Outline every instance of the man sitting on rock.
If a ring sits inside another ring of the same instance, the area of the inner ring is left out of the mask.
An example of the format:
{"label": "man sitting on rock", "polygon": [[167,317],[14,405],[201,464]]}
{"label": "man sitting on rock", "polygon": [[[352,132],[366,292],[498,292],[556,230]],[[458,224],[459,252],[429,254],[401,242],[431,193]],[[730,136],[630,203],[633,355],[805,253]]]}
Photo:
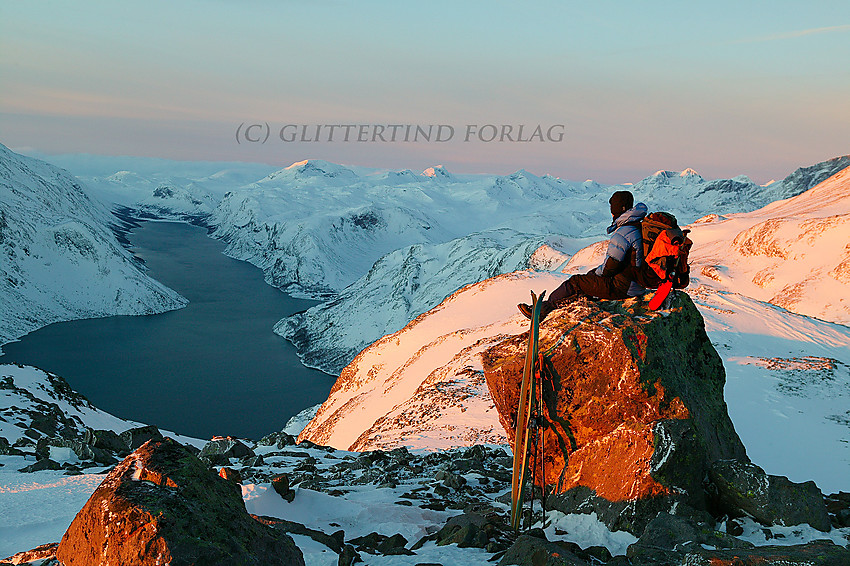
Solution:
{"label": "man sitting on rock", "polygon": [[[639,270],[644,261],[641,223],[647,212],[647,206],[641,202],[635,205],[632,193],[624,190],[615,192],[609,200],[613,221],[606,231],[611,235],[608,245],[605,261],[597,268],[585,274],[573,275],[556,289],[541,305],[541,321],[561,303],[578,296],[585,296],[606,299],[623,299],[645,293],[645,288],[637,282]],[[522,303],[517,307],[526,317],[531,318],[532,310],[530,305]]]}

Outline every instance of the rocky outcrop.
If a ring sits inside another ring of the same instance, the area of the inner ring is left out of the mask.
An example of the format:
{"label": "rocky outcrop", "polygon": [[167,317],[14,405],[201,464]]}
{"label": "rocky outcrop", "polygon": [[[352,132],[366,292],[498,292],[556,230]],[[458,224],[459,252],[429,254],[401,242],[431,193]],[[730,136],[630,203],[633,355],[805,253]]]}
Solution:
{"label": "rocky outcrop", "polygon": [[814,482],[795,483],[783,476],[768,475],[763,469],[752,463],[730,460],[724,460],[713,463],[708,473],[716,493],[715,503],[720,513],[736,516],[748,515],[765,524],[793,525],[807,523],[818,530],[828,532],[832,526],[823,495]]}
{"label": "rocky outcrop", "polygon": [[303,556],[290,537],[257,522],[247,512],[239,490],[233,483],[219,477],[187,449],[171,439],[150,441],[131,454],[108,475],[73,521],[59,544],[56,558],[66,566],[118,564],[155,565],[170,563],[174,566],[191,564],[220,565],[304,565]]}
{"label": "rocky outcrop", "polygon": [[755,547],[713,548],[711,544],[702,543],[698,544],[692,539],[678,539],[674,546],[665,548],[644,546],[639,543],[628,547],[628,561],[619,564],[634,566],[850,566],[850,551],[829,540],[817,540],[805,544],[791,545],[775,545]]}
{"label": "rocky outcrop", "polygon": [[[540,327],[540,346],[549,379],[543,379],[545,480],[538,475],[536,481],[552,493],[561,494],[560,504],[571,502],[563,511],[599,511],[607,505],[610,526],[640,535],[648,520],[677,501],[694,510],[708,507],[702,483],[711,463],[720,459],[746,459],[746,453],[728,415],[723,396],[725,374],[721,360],[705,333],[703,319],[686,293],[676,293],[668,310],[652,312],[641,297],[624,301],[577,301],[550,314]],[[483,354],[485,376],[505,431],[513,439],[527,334],[510,337]]]}
{"label": "rocky outcrop", "polygon": [[[135,423],[117,418],[94,407],[84,396],[73,390],[62,377],[30,366],[0,364],[0,393],[5,399],[2,409],[4,422],[15,423],[14,427],[0,427],[0,435],[6,434],[10,437],[0,436],[0,454],[25,456],[34,458],[36,462],[18,469],[24,473],[48,469],[64,469],[69,473],[77,474],[88,468],[112,465],[151,438],[163,439],[156,426],[128,428]],[[111,427],[111,429],[91,428],[86,423]],[[119,436],[115,430],[125,430]]]}
{"label": "rocky outcrop", "polygon": [[665,513],[660,513],[650,521],[639,540],[628,548],[627,555],[634,563],[641,564],[678,564],[683,558],[685,553],[694,552],[707,548],[730,549],[740,550],[753,548],[754,544],[735,538],[735,537],[689,519]]}
{"label": "rocky outcrop", "polygon": [[226,465],[231,458],[243,458],[256,456],[250,448],[237,438],[229,437],[215,437],[203,447],[199,455],[200,459],[209,464],[214,466],[219,465]]}

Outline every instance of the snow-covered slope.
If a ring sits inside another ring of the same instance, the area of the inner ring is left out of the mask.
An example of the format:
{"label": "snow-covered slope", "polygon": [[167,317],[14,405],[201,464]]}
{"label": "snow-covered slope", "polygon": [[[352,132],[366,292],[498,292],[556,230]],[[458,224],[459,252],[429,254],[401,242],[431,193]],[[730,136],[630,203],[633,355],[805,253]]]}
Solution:
{"label": "snow-covered slope", "polygon": [[[439,244],[416,244],[393,252],[379,259],[368,273],[346,288],[332,300],[282,320],[274,330],[295,344],[304,363],[336,375],[363,349],[378,337],[394,332],[465,285],[505,273],[526,269],[531,265],[549,265],[562,263],[566,256],[554,248],[576,250],[587,242],[557,238],[547,239],[506,229],[478,233]],[[547,255],[537,250],[550,250]]]}
{"label": "snow-covered slope", "polygon": [[[0,391],[3,398],[1,405],[4,417],[0,422],[0,437],[4,438],[10,445],[15,445],[27,436],[25,432],[30,428],[34,417],[42,413],[46,418],[48,412],[45,408],[54,407],[68,419],[72,420],[77,428],[88,427],[94,429],[112,430],[117,433],[143,425],[115,417],[94,407],[83,397],[71,389],[65,381],[55,375],[34,367],[4,364],[0,366]],[[35,439],[29,437],[29,445],[33,445]]]}
{"label": "snow-covered slope", "polygon": [[634,185],[631,189],[639,200],[658,206],[649,210],[667,210],[674,213],[681,223],[688,223],[705,214],[712,213],[722,213],[726,214],[752,211],[763,207],[772,202],[801,194],[850,165],[850,155],[831,159],[811,166],[799,168],[781,181],[762,186],[756,184],[744,174],[730,179],[706,180],[691,168],[681,172],[659,171]]}
{"label": "snow-covered slope", "polygon": [[[13,553],[27,550],[41,544],[58,541],[68,526],[103,479],[103,473],[111,468],[89,461],[84,464],[70,446],[46,445],[50,459],[60,465],[77,467],[76,475],[70,475],[67,468],[23,473],[18,470],[36,463],[36,452],[45,438],[61,436],[57,428],[72,429],[80,433],[85,430],[109,430],[118,434],[145,425],[116,417],[93,406],[81,395],[73,390],[62,378],[34,367],[0,364],[0,473],[0,560]],[[199,448],[205,445],[203,441],[163,431],[166,435]]]}
{"label": "snow-covered slope", "polygon": [[527,320],[515,310],[517,302],[527,301],[530,289],[554,289],[565,277],[552,274],[517,272],[499,276],[465,287],[397,332],[382,338],[364,350],[343,371],[325,402],[299,437],[323,444],[353,450],[365,450],[403,445],[417,448],[436,449],[492,442],[503,443],[507,441],[488,391],[478,354],[505,335],[519,334],[527,330]]}
{"label": "snow-covered slope", "polygon": [[850,327],[805,316],[735,293],[716,291],[706,286],[699,286],[689,291],[705,319],[707,333],[724,361],[727,377],[725,396],[731,418],[752,460],[774,474],[785,475],[797,482],[813,479],[827,493],[850,490],[850,344]]}
{"label": "snow-covered slope", "polygon": [[[528,321],[516,311],[515,303],[528,301],[530,291],[553,290],[567,275],[527,271],[503,275],[464,288],[396,333],[384,337],[364,350],[343,371],[329,397],[299,437],[345,449],[364,450],[405,446],[434,450],[485,442],[506,441],[483,376],[480,353],[504,336],[526,332]],[[799,315],[751,298],[699,286],[690,291],[706,320],[709,336],[723,358],[728,377],[725,395],[731,417],[752,459],[770,473],[789,476],[793,481],[815,480],[827,493],[850,488],[846,472],[850,464],[850,328]],[[792,446],[798,457],[788,458]]]}
{"label": "snow-covered slope", "polygon": [[89,198],[80,183],[67,172],[46,163],[16,154],[0,144],[0,345],[42,326],[56,321],[121,314],[148,314],[175,309],[185,305],[185,299],[144,274],[108,228],[113,218],[103,206]]}
{"label": "snow-covered slope", "polygon": [[692,270],[697,280],[718,289],[729,290],[783,307],[795,312],[850,325],[850,166],[825,180],[807,192],[786,200],[775,202],[753,212],[709,217],[692,225],[691,237],[695,243],[692,253]]}

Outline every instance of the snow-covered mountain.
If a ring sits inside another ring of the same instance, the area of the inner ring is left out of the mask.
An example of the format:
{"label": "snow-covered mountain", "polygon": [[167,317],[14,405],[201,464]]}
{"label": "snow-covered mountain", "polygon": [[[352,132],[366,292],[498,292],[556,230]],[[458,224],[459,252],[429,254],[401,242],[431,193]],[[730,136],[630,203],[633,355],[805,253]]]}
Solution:
{"label": "snow-covered mountain", "polygon": [[[850,164],[809,190],[790,198],[774,202],[752,212],[704,216],[686,227],[691,230],[689,237],[695,242],[690,257],[692,286],[705,285],[717,290],[737,293],[787,309],[793,312],[843,324],[850,323],[850,243]],[[585,272],[589,267],[599,264],[605,253],[605,245],[595,245],[584,249],[572,256],[563,271],[569,274]]]}
{"label": "snow-covered mountain", "polygon": [[555,288],[564,277],[547,273],[515,272],[494,277],[465,287],[397,332],[383,337],[364,350],[342,371],[327,400],[301,434],[301,438],[336,447],[355,450],[367,450],[402,445],[418,448],[435,449],[484,443],[507,443],[486,384],[478,354],[507,335],[518,334],[527,331],[527,320],[517,312],[515,304],[528,300],[528,289]]}
{"label": "snow-covered mountain", "polygon": [[[228,254],[261,266],[272,284],[300,294],[317,295],[335,294],[369,272],[375,262],[387,254],[417,244],[442,244],[478,232],[503,228],[534,234],[557,233],[559,225],[566,222],[572,225],[571,232],[585,233],[593,229],[583,211],[590,211],[594,206],[568,197],[597,198],[596,194],[586,194],[581,185],[552,178],[541,178],[523,171],[505,177],[483,176],[455,176],[448,173],[415,175],[408,171],[359,175],[346,167],[313,160],[294,164],[255,183],[226,194],[210,221],[217,228],[215,235],[228,241]],[[543,216],[539,214],[542,202],[558,203],[564,214]],[[574,204],[570,209],[565,205],[568,200]]]}
{"label": "snow-covered mountain", "polygon": [[[498,238],[492,238],[493,230],[462,235],[448,242],[436,241],[411,245],[380,258],[367,273],[328,302],[280,322],[275,330],[294,342],[305,363],[336,374],[364,347],[382,336],[396,331],[461,287],[497,274],[532,267],[528,262],[537,245],[547,239],[558,260],[544,268],[553,269],[593,240],[602,238],[609,223],[607,197],[622,186],[605,187],[592,182],[569,183],[549,177],[537,177],[523,171],[504,177],[454,177],[440,168],[440,175],[430,172],[428,177],[440,179],[441,184],[422,191],[431,194],[446,186],[471,193],[478,186],[478,204],[490,211],[489,222],[503,227]],[[796,172],[781,182],[764,188],[742,176],[734,179],[707,181],[690,169],[680,173],[660,171],[631,187],[637,199],[647,203],[651,210],[668,210],[686,224],[711,211],[752,211],[779,194],[799,194],[811,188],[811,184],[850,159],[846,157],[834,159]],[[493,263],[492,257],[503,257],[504,250],[523,249],[522,257],[512,253],[505,256],[517,261]],[[262,254],[264,267],[272,264],[273,251]],[[486,224],[470,218],[467,229]],[[445,216],[463,214],[461,210],[447,208]],[[253,249],[267,249],[271,246],[257,243]],[[256,262],[249,256],[236,252],[237,256]],[[432,238],[438,233],[422,234]],[[274,266],[266,270],[281,271]]]}
{"label": "snow-covered mountain", "polygon": [[203,218],[211,213],[228,190],[250,183],[276,170],[273,166],[254,163],[224,162],[189,162],[143,157],[87,155],[47,155],[35,152],[32,156],[71,171],[86,188],[90,197],[102,203],[109,208],[119,207],[129,207],[141,213],[162,218]]}
{"label": "snow-covered mountain", "polygon": [[[203,218],[228,245],[228,255],[253,262],[264,270],[268,281],[298,296],[325,297],[332,301],[279,324],[277,330],[295,342],[306,363],[336,373],[367,344],[398,329],[463,286],[502,273],[529,267],[529,258],[540,242],[549,241],[551,270],[592,240],[604,236],[608,195],[622,186],[606,186],[590,181],[578,183],[521,171],[508,175],[456,175],[437,165],[421,173],[352,168],[317,160],[302,161],[279,171],[262,164],[174,163],[157,159],[56,156],[57,161],[78,170],[89,194],[107,206],[126,206],[143,215],[172,218]],[[797,171],[782,181],[762,188],[745,177],[707,181],[691,169],[680,172],[661,171],[628,188],[652,208],[671,211],[686,223],[712,212],[748,212],[776,198],[799,194],[850,160],[844,156]],[[100,225],[117,222],[100,214]],[[68,313],[49,321],[76,317]]]}
{"label": "snow-covered mountain", "polygon": [[[103,202],[122,204],[154,214],[184,216],[206,214],[233,254],[265,268],[269,281],[303,293],[331,295],[331,301],[280,323],[277,329],[297,343],[308,362],[333,370],[351,359],[329,397],[304,432],[304,437],[348,449],[392,448],[401,445],[431,450],[477,443],[503,443],[505,439],[482,374],[479,352],[505,336],[526,332],[528,322],[516,312],[515,303],[529,299],[529,290],[553,290],[567,275],[596,264],[605,245],[590,243],[604,236],[609,192],[620,188],[541,177],[522,171],[506,176],[461,176],[436,167],[422,173],[361,170],[310,160],[246,184],[245,172],[203,175],[122,174],[102,183],[93,191]],[[850,329],[828,320],[844,320],[848,285],[848,175],[846,157],[799,170],[781,182],[761,188],[744,177],[708,182],[693,171],[661,172],[629,188],[652,208],[672,211],[693,229],[693,283],[689,291],[705,317],[707,330],[727,369],[726,399],[732,419],[752,459],[770,473],[785,475],[796,481],[814,479],[825,492],[849,491],[846,471],[850,465]],[[109,312],[179,305],[181,299],[143,276],[106,227],[113,221],[105,208],[87,198],[79,181],[49,165],[15,155],[0,146],[0,249],[2,330],[10,319],[10,338],[47,321]],[[31,529],[70,518],[101,479],[93,474],[61,479],[60,472],[38,472],[38,480],[21,480],[8,464],[2,471],[8,532],[18,527],[18,516],[34,518],[19,529]],[[3,367],[20,383],[47,391],[45,400],[88,425],[119,430],[128,424],[88,406],[68,406],[39,369]],[[371,513],[407,508],[387,500],[386,505],[357,507],[346,533]],[[267,511],[260,493],[273,491],[250,484],[245,495],[253,512]],[[299,486],[298,512],[314,518],[316,496]],[[339,520],[340,501],[324,498],[329,523]],[[268,447],[268,474],[280,472],[272,447]],[[3,435],[22,434],[11,421]],[[369,487],[352,495],[387,492]],[[321,449],[312,454],[324,466]],[[789,199],[760,207],[780,196]]]}
{"label": "snow-covered mountain", "polygon": [[[540,177],[523,170],[509,175],[455,175],[438,166],[418,175],[409,171],[360,173],[346,167],[318,160],[307,160],[271,174],[261,180],[232,191],[224,197],[210,221],[217,228],[216,235],[229,243],[228,253],[263,268],[270,283],[288,290],[315,296],[335,294],[369,272],[374,262],[388,253],[416,244],[441,244],[479,232],[507,228],[530,237],[558,234],[574,238],[600,235],[609,222],[607,200],[611,192],[623,186],[606,186],[590,181],[582,183],[566,181],[546,175]],[[666,209],[688,223],[711,211],[741,212],[755,209],[776,198],[778,183],[764,188],[741,176],[734,179],[707,181],[690,169],[681,173],[661,171],[629,188],[652,209]],[[783,193],[804,191],[811,176],[782,183]]]}
{"label": "snow-covered mountain", "polygon": [[38,160],[18,155],[0,144],[0,322],[0,345],[42,326],[57,321],[122,314],[150,314],[180,308],[187,303],[181,296],[145,275],[109,229],[113,218],[106,208],[88,196],[85,188],[68,172]]}

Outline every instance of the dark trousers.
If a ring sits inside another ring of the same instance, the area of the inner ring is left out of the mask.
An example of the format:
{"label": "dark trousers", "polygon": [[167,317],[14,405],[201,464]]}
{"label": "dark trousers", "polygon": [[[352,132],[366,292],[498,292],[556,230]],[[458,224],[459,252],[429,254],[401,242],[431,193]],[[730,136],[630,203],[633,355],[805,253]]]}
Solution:
{"label": "dark trousers", "polygon": [[631,280],[623,274],[612,277],[603,277],[592,272],[572,276],[553,291],[546,301],[554,308],[563,301],[567,301],[577,296],[585,296],[606,299],[624,299],[628,297],[628,290]]}

